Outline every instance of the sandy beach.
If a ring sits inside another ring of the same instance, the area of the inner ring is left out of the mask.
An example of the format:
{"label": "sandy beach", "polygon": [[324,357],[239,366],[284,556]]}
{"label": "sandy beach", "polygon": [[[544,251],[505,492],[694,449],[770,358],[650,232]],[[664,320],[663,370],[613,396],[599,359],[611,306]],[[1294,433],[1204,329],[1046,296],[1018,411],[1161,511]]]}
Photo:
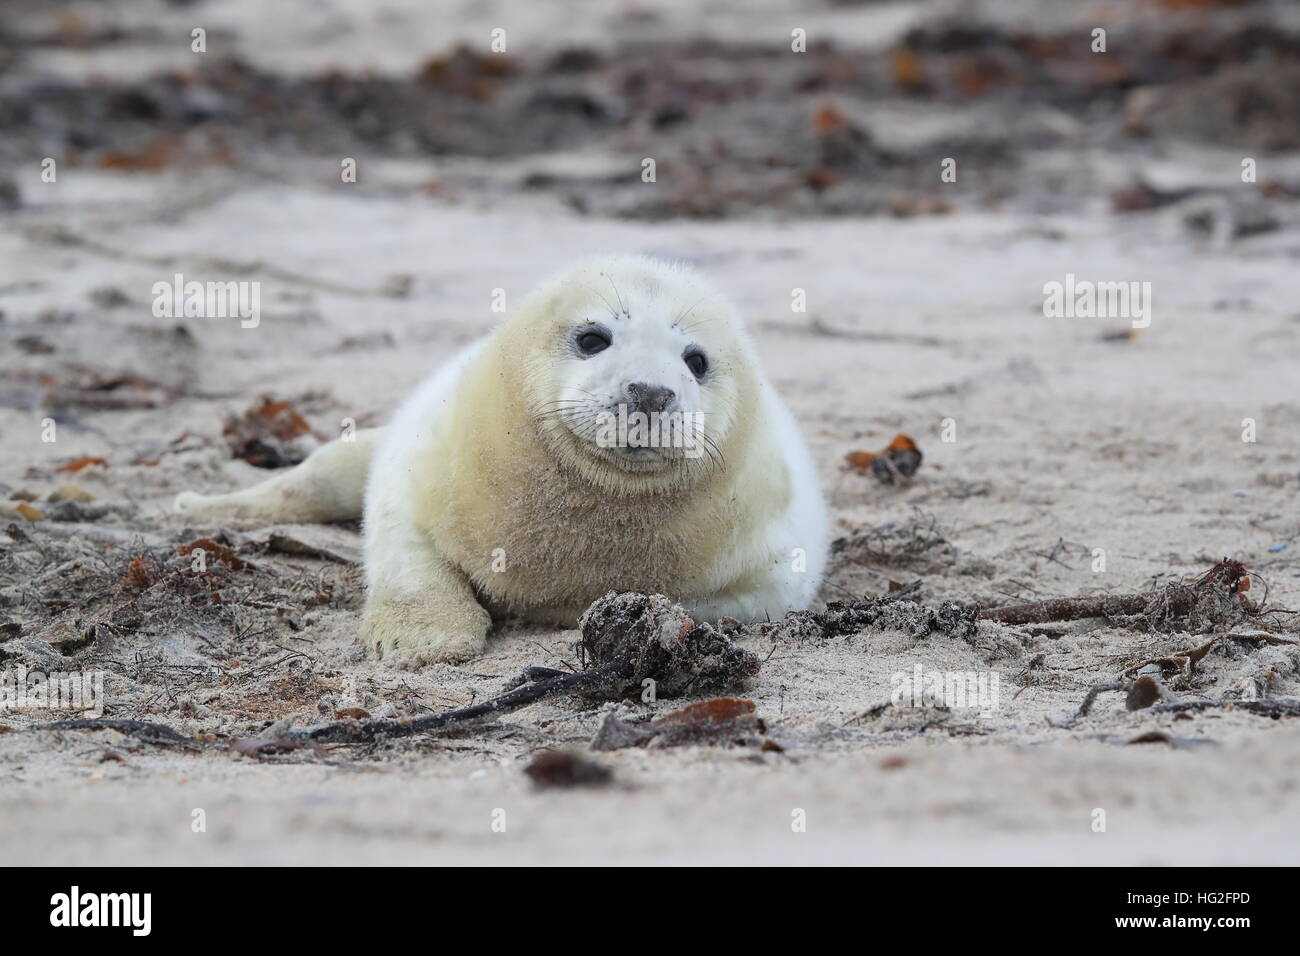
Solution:
{"label": "sandy beach", "polygon": [[[184,64],[167,39],[206,9],[129,2],[108,40],[97,4],[78,11],[80,27],[11,15],[8,35],[65,37],[29,48],[0,71],[11,199],[0,223],[0,667],[103,672],[107,717],[159,722],[215,744],[198,750],[148,743],[116,730],[29,730],[68,713],[0,713],[0,806],[7,864],[149,864],[1288,864],[1300,863],[1300,721],[1237,705],[1300,699],[1300,510],[1299,154],[1280,124],[1208,138],[1180,128],[1131,139],[1110,119],[1132,110],[1136,80],[1092,112],[1053,94],[947,92],[943,42],[906,36],[940,22],[941,4],[825,4],[790,22],[812,34],[817,70],[863,69],[828,89],[784,73],[789,19],[772,4],[773,32],[727,3],[698,20],[672,4],[649,21],[570,2],[571,15],[448,13],[456,29],[417,32],[418,5],[332,6],[319,45],[299,18],[256,32],[257,4],[231,4],[210,22],[209,42],[239,47],[241,67]],[[576,257],[614,250],[685,261],[717,283],[743,313],[770,376],[803,428],[831,506],[836,546],[821,602],[872,598],[917,581],[916,603],[984,608],[1063,596],[1149,592],[1191,583],[1226,557],[1248,568],[1251,613],[1229,620],[1082,619],[1023,626],[982,619],[972,635],[879,628],[819,637],[760,627],[737,637],[764,665],[735,695],[753,701],[776,747],[687,745],[587,750],[607,713],[640,720],[690,702],[552,700],[449,732],[379,744],[246,757],[223,745],[358,709],[373,717],[415,716],[490,697],[525,666],[570,667],[578,632],[510,624],[495,632],[482,659],[406,672],[366,657],[357,643],[363,589],[359,528],[189,523],[169,510],[179,490],[232,491],[270,473],[233,454],[226,427],[266,397],[290,403],[312,429],[285,447],[306,451],[344,426],[379,424],[446,357],[495,326],[494,289],[513,302]],[[176,275],[259,283],[261,318],[156,316],[152,288]],[[1065,280],[1150,283],[1146,327],[1125,316],[1048,317],[1043,287]],[[488,112],[477,127],[452,106],[407,144],[378,104],[406,102],[364,83],[409,84],[411,74]],[[1162,674],[1171,702],[1207,702],[1205,709],[1126,708],[1126,694],[1105,692],[1078,717],[1090,687],[1133,678],[1133,667],[1211,642],[1194,666]],[[997,675],[998,698],[986,709],[891,703],[898,679],[924,673]],[[653,44],[676,45],[696,100],[669,89],[654,108],[688,111],[657,126],[622,69]],[[613,772],[605,787],[539,788],[522,769],[546,749],[573,750]],[[303,123],[244,115],[244,88],[297,103],[366,102],[346,137],[304,107]],[[563,50],[593,51],[599,65],[562,72],[568,120],[510,129],[516,97],[561,97],[550,71]],[[903,432],[925,455],[913,479],[887,484],[844,463],[849,452],[881,449]],[[102,134],[93,101],[148,94],[165,139]],[[934,92],[919,102],[872,85],[899,46],[921,50]],[[501,78],[455,46],[482,43],[495,14],[515,31],[513,65]],[[1231,32],[1242,18],[1266,18],[1289,44],[1300,36],[1284,11],[1263,3],[1191,23]],[[200,581],[178,550],[202,538],[228,546],[231,558]],[[174,85],[216,118],[190,128],[160,92]],[[971,16],[987,30],[1015,21],[1025,3],[981,4]],[[1087,33],[1088,10],[1034,21],[1044,35]],[[1139,18],[1111,21],[1113,38],[1183,27]],[[1138,180],[1156,197],[1137,210],[1115,196]],[[1272,194],[1240,179],[1242,156],[1254,157]],[[754,149],[798,126],[773,163]],[[945,194],[938,161],[953,154],[961,174]],[[642,156],[660,155],[658,181],[640,181]],[[344,156],[358,156],[358,182],[338,180]],[[40,181],[43,156],[60,158],[57,182]],[[1033,89],[1070,90],[1049,68]],[[795,95],[787,115],[763,105]]]}

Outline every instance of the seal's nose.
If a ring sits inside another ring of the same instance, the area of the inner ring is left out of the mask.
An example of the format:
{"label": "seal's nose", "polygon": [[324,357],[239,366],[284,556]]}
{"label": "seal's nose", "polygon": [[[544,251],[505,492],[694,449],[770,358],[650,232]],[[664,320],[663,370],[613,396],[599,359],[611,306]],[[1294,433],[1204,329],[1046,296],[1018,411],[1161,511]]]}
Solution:
{"label": "seal's nose", "polygon": [[627,385],[625,389],[629,402],[635,409],[646,413],[663,412],[675,398],[675,392],[668,388],[660,386],[653,386],[645,383],[635,382]]}

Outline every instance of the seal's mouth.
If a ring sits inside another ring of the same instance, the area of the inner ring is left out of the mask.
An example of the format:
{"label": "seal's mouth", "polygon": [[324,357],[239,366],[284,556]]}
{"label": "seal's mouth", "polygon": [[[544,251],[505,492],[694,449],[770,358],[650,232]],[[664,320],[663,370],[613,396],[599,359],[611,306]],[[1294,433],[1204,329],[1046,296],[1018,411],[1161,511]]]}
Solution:
{"label": "seal's mouth", "polygon": [[570,407],[551,417],[552,426],[557,424],[568,433],[568,438],[585,453],[605,466],[632,473],[648,474],[680,468],[691,459],[705,457],[708,453],[703,414],[677,411],[646,413],[634,407],[630,411],[628,405],[618,405],[596,411],[581,407]]}
{"label": "seal's mouth", "polygon": [[622,446],[604,447],[597,443],[584,439],[583,443],[592,455],[601,461],[628,472],[653,472],[663,470],[676,464],[682,456],[673,453],[677,450],[648,447],[634,447]]}
{"label": "seal's mouth", "polygon": [[615,441],[601,440],[601,436],[587,437],[586,443],[591,452],[597,457],[625,471],[638,472],[660,471],[680,466],[692,459],[703,457],[703,446],[696,435],[684,437],[680,431],[671,434],[666,432],[651,439],[643,435]]}
{"label": "seal's mouth", "polygon": [[630,471],[652,471],[669,467],[683,460],[683,456],[655,448],[620,448],[613,450],[612,460],[620,467]]}

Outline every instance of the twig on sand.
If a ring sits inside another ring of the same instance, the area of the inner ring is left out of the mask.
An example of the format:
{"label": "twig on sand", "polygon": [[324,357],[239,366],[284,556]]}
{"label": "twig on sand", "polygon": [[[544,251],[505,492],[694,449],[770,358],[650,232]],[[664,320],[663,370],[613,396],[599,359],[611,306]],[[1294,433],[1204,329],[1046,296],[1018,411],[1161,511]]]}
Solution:
{"label": "twig on sand", "polygon": [[1088,692],[1075,715],[1076,719],[1085,716],[1089,713],[1097,698],[1101,693],[1110,692],[1127,692],[1130,684],[1121,682],[1110,682],[1094,685]]}
{"label": "twig on sand", "polygon": [[196,749],[201,749],[209,746],[211,742],[188,737],[165,725],[145,721],[109,718],[75,718],[34,726],[32,730],[75,730],[112,729],[135,737],[143,742],[165,746],[178,746]]}
{"label": "twig on sand", "polygon": [[289,739],[302,738],[319,743],[364,743],[419,734],[518,709],[551,696],[596,693],[625,684],[629,671],[614,662],[607,662],[579,672],[526,683],[506,693],[473,705],[418,717],[388,720],[344,721],[288,732]]}
{"label": "twig on sand", "polygon": [[1212,596],[1230,601],[1244,612],[1254,612],[1258,610],[1241,596],[1242,582],[1251,574],[1240,562],[1226,558],[1204,574],[1192,585],[1173,584],[1161,590],[1124,594],[1106,594],[1053,599],[988,608],[980,611],[980,618],[1014,625],[1033,624],[1098,617],[1116,617],[1142,614],[1165,619],[1187,615],[1197,608],[1207,596]]}
{"label": "twig on sand", "polygon": [[[1261,700],[1177,701],[1170,699],[1162,685],[1152,678],[1142,678],[1152,682],[1161,702],[1149,707],[1148,713],[1179,713],[1221,709],[1231,711],[1238,710],[1275,719],[1283,717],[1300,717],[1300,699],[1290,698],[1280,698]],[[1106,692],[1121,692],[1132,695],[1136,682],[1113,682],[1099,684],[1090,689],[1075,715],[1064,722],[1048,721],[1054,726],[1065,729],[1071,727],[1081,718],[1087,716],[1099,695]]]}
{"label": "twig on sand", "polygon": [[1187,701],[1164,703],[1151,708],[1152,713],[1175,713],[1222,709],[1231,711],[1242,710],[1250,713],[1275,719],[1283,717],[1300,717],[1300,699],[1292,698],[1274,698],[1259,700]]}
{"label": "twig on sand", "polygon": [[648,680],[654,681],[657,693],[664,696],[729,688],[757,672],[761,663],[755,654],[737,647],[708,624],[696,624],[682,608],[660,595],[611,592],[588,608],[580,621],[583,670],[571,674],[529,667],[522,676],[525,682],[503,694],[474,705],[411,719],[339,722],[289,733],[321,743],[362,743],[417,734],[516,709],[552,696],[596,695],[612,700]]}

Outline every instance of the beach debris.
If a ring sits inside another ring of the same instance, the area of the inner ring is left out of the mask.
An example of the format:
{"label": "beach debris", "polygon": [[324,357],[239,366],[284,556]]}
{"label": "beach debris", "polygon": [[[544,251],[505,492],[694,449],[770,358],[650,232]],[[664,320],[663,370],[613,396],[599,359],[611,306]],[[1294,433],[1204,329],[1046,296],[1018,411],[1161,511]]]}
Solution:
{"label": "beach debris", "polygon": [[645,726],[623,719],[612,711],[605,714],[589,745],[593,751],[609,751],[646,745],[655,735]]}
{"label": "beach debris", "polygon": [[240,548],[315,558],[343,565],[359,566],[362,562],[362,547],[360,535],[347,529],[328,525],[307,525],[296,524],[271,526],[247,533],[231,534],[234,541]]}
{"label": "beach debris", "polygon": [[1175,687],[1184,688],[1190,687],[1198,664],[1222,640],[1239,640],[1289,646],[1300,646],[1300,641],[1261,631],[1253,632],[1221,634],[1196,647],[1138,661],[1126,668],[1118,681],[1098,683],[1089,690],[1075,716],[1075,720],[1087,715],[1100,694],[1110,692],[1121,692],[1126,694],[1126,709],[1130,711],[1149,708],[1165,709],[1179,703],[1164,681],[1169,680]]}
{"label": "beach debris", "polygon": [[1230,711],[1238,710],[1274,719],[1300,717],[1300,699],[1292,698],[1271,698],[1266,700],[1242,700],[1232,699],[1212,701],[1211,700],[1181,701],[1161,704],[1151,709],[1153,713],[1167,713],[1184,714],[1207,710],[1222,709]]}
{"label": "beach debris", "polygon": [[233,456],[260,468],[278,468],[300,463],[308,454],[298,439],[310,436],[323,443],[326,438],[315,432],[307,421],[290,402],[274,400],[270,395],[264,395],[240,415],[226,417],[222,431]]}
{"label": "beach debris", "polygon": [[558,788],[569,788],[581,786],[604,786],[612,781],[613,775],[610,769],[579,754],[568,751],[543,750],[533,758],[523,771],[538,789]]}
{"label": "beach debris", "polygon": [[165,725],[153,722],[100,717],[102,718],[74,718],[33,726],[30,730],[113,730],[133,737],[143,742],[163,746],[172,746],[190,749],[201,749],[209,746],[210,742],[186,736]]}
{"label": "beach debris", "polygon": [[150,588],[161,580],[163,573],[162,563],[154,556],[145,554],[136,554],[131,558],[123,575],[121,581],[122,588],[127,591],[143,591]]}
{"label": "beach debris", "polygon": [[1174,652],[1165,656],[1145,659],[1125,668],[1121,682],[1096,685],[1089,693],[1076,716],[1086,715],[1097,695],[1107,691],[1123,691],[1127,693],[1126,705],[1129,710],[1141,709],[1159,704],[1175,703],[1175,699],[1164,683],[1164,679],[1171,679],[1175,686],[1188,687],[1196,674],[1196,666],[1216,644],[1223,640],[1238,640],[1296,647],[1300,645],[1300,641],[1263,632],[1221,634],[1198,647]]}
{"label": "beach debris", "polygon": [[[317,743],[366,743],[420,734],[511,711],[549,697],[583,695],[607,700],[620,699],[652,682],[657,696],[667,697],[727,690],[757,673],[762,663],[756,655],[735,645],[711,625],[697,623],[679,606],[663,595],[612,591],[592,604],[579,620],[582,635],[578,646],[584,670],[529,681],[496,697],[472,705],[413,718],[346,720],[298,730],[287,730],[271,738],[281,748],[286,741],[313,741]],[[151,579],[142,555],[130,565],[143,584]]]}
{"label": "beach debris", "polygon": [[1066,598],[1059,598],[983,609],[978,613],[981,619],[1017,625],[1100,617],[1142,617],[1153,627],[1169,628],[1174,625],[1195,631],[1236,623],[1247,615],[1258,614],[1262,610],[1243,596],[1249,585],[1249,572],[1241,562],[1225,558],[1190,584],[1175,583],[1158,590],[1135,593],[1112,593]]}
{"label": "beach debris", "polygon": [[[1122,692],[1127,693],[1129,689],[1129,683],[1116,681],[1097,684],[1090,688],[1079,707],[1074,716],[1074,720],[1087,716],[1098,698],[1102,693],[1115,692]],[[1065,726],[1069,726],[1070,721]]]}
{"label": "beach debris", "polygon": [[1124,742],[1127,745],[1158,743],[1163,743],[1175,749],[1192,749],[1216,746],[1216,742],[1212,740],[1201,738],[1178,737],[1161,730],[1151,730],[1138,735]]}
{"label": "beach debris", "polygon": [[903,567],[914,573],[940,573],[956,565],[959,559],[958,550],[949,540],[933,515],[919,512],[909,520],[854,530],[851,534],[833,540],[830,550],[834,569],[846,565]]}
{"label": "beach debris", "polygon": [[973,609],[951,602],[942,602],[935,607],[908,599],[905,595],[915,592],[904,589],[882,597],[843,602],[828,602],[826,609],[818,612],[800,611],[791,612],[781,621],[755,625],[755,630],[767,640],[799,642],[857,635],[864,631],[901,631],[917,638],[945,635],[967,640],[976,636],[978,631],[977,614]]}
{"label": "beach debris", "polygon": [[1126,709],[1130,711],[1148,708],[1159,702],[1173,700],[1172,696],[1156,676],[1146,675],[1135,679],[1129,686],[1125,701]]}
{"label": "beach debris", "polygon": [[86,503],[93,501],[95,496],[84,489],[69,483],[63,483],[48,495],[46,500],[51,504],[67,501]]}
{"label": "beach debris", "polygon": [[210,446],[214,441],[208,437],[191,435],[188,430],[183,430],[178,436],[164,445],[153,444],[149,450],[141,452],[129,463],[136,467],[156,467],[161,461],[164,456]]}
{"label": "beach debris", "polygon": [[76,473],[90,466],[95,465],[107,467],[108,463],[103,457],[85,456],[73,460],[55,468],[55,472],[66,473]]}
{"label": "beach debris", "polygon": [[1224,635],[1221,635],[1198,647],[1174,652],[1166,656],[1147,659],[1134,664],[1125,670],[1124,676],[1131,679],[1143,674],[1170,675],[1189,678],[1195,675],[1196,666]]}
{"label": "beach debris", "polygon": [[883,483],[891,485],[913,477],[921,465],[923,456],[913,439],[900,432],[881,452],[853,451],[845,456],[846,465],[862,474],[870,473]]}
{"label": "beach debris", "polygon": [[886,207],[892,218],[905,219],[921,216],[929,216],[948,215],[954,211],[954,205],[946,198],[932,194],[898,193],[888,197]]}
{"label": "beach debris", "polygon": [[105,504],[84,505],[76,502],[61,502],[50,507],[45,517],[56,523],[46,523],[41,526],[41,531],[46,538],[57,538],[66,541],[79,537],[116,548],[151,547],[167,547],[167,542],[162,537],[145,532],[97,525],[93,523],[110,514],[133,516],[137,510],[134,505],[126,504],[113,505]]}
{"label": "beach debris", "polygon": [[924,688],[916,701],[886,699],[867,708],[846,721],[844,726],[861,726],[870,724],[874,733],[900,733],[907,736],[924,734],[935,727],[950,736],[973,736],[989,734],[991,730],[978,718],[962,719],[963,708],[955,709],[944,704],[933,688]]}
{"label": "beach debris", "polygon": [[229,747],[232,752],[257,759],[261,759],[303,749],[310,750],[313,756],[318,758],[328,756],[328,751],[316,741],[302,738],[293,738],[280,734],[272,736],[238,739],[230,742]]}
{"label": "beach debris", "polygon": [[24,354],[33,355],[53,354],[57,349],[46,339],[37,335],[28,335],[15,338],[14,343]]}
{"label": "beach debris", "polygon": [[816,155],[815,168],[832,171],[854,169],[871,160],[875,155],[870,132],[848,116],[835,105],[827,103],[821,105],[814,110],[811,120],[811,129],[816,145]]}
{"label": "beach debris", "polygon": [[88,293],[88,297],[93,304],[104,309],[111,309],[123,307],[131,304],[130,294],[116,286],[107,285],[94,288]]}
{"label": "beach debris", "polygon": [[562,676],[569,672],[560,669],[534,665],[524,668],[519,674],[512,678],[504,685],[503,690],[512,690],[530,682]]}
{"label": "beach debris", "polygon": [[764,750],[781,751],[785,749],[767,736],[767,725],[758,715],[754,701],[739,698],[722,697],[693,703],[647,722],[638,724],[624,720],[612,711],[606,714],[591,743],[592,750],[613,750],[636,746],[670,747],[690,745],[723,746],[754,746]]}
{"label": "beach debris", "polygon": [[209,560],[223,565],[231,570],[242,570],[248,567],[248,562],[238,557],[235,550],[208,537],[203,537],[178,547],[177,554],[181,556],[192,556],[196,552],[202,552],[202,556],[205,563]]}
{"label": "beach debris", "polygon": [[1112,211],[1118,213],[1143,212],[1163,207],[1187,198],[1196,192],[1192,189],[1161,189],[1153,185],[1141,176],[1134,178],[1130,184],[1112,190],[1110,197]]}
{"label": "beach debris", "polygon": [[[181,396],[182,391],[136,375],[92,371],[69,382],[49,384],[43,395],[43,404],[53,410],[76,408],[107,411],[159,408]],[[80,467],[92,465],[108,466],[104,460],[89,456],[89,460],[82,459],[68,464],[76,464],[85,461]]]}
{"label": "beach debris", "polygon": [[61,500],[49,506],[44,513],[47,520],[58,522],[95,522],[109,516],[134,517],[138,510],[135,505],[128,503],[105,503],[89,504],[76,500]]}
{"label": "beach debris", "polygon": [[605,667],[611,675],[627,673],[626,683],[639,688],[645,679],[654,679],[657,696],[673,697],[727,690],[737,686],[758,672],[761,662],[755,654],[732,643],[713,626],[694,622],[684,610],[664,595],[612,591],[592,604],[579,620],[582,636],[579,646],[580,660],[590,671],[589,658],[596,668]]}

